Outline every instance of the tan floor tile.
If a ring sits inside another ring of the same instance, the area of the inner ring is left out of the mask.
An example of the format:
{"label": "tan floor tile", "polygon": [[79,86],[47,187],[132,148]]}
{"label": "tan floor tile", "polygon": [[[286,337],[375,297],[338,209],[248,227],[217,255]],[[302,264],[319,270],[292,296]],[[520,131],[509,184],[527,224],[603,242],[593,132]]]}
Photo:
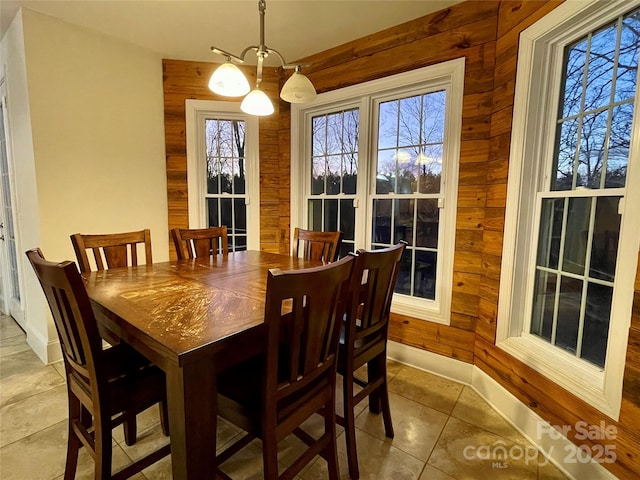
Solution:
{"label": "tan floor tile", "polygon": [[[393,426],[395,435],[391,442],[393,446],[423,461],[427,460],[441,433],[447,421],[448,416],[431,408],[397,395],[390,394],[390,403]],[[382,414],[377,415],[366,410],[356,418],[356,426],[380,440],[386,440]],[[365,455],[367,451],[362,451],[361,455]],[[362,450],[358,447],[358,452]]]}
{"label": "tan floor tile", "polygon": [[431,466],[459,480],[474,479],[486,479],[497,480],[510,479],[533,480],[537,478],[538,452],[533,446],[525,446],[503,438],[478,427],[451,417],[447,423],[433,452],[427,463]]}
{"label": "tan floor tile", "polygon": [[29,347],[24,351],[0,358],[0,378],[4,379],[14,375],[20,375],[26,372],[43,368],[46,366]]}
{"label": "tan floor tile", "polygon": [[137,434],[137,440],[135,444],[131,446],[126,445],[124,442],[118,444],[131,459],[135,461],[140,459],[167,444],[170,442],[169,437],[166,437],[162,432],[159,423],[146,430],[141,430],[139,427]]}
{"label": "tan floor tile", "polygon": [[51,480],[60,476],[64,473],[64,468],[66,456],[67,423],[65,419],[34,434],[21,439],[0,449],[0,477],[4,480]]}
{"label": "tan floor tile", "polygon": [[26,342],[26,337],[23,333],[22,335],[15,336],[5,339],[0,339],[0,358],[29,350],[31,349]]}
{"label": "tan floor tile", "polygon": [[66,386],[62,385],[39,394],[27,398],[19,402],[0,408],[0,446],[6,445],[58,423],[67,418],[67,397]]}
{"label": "tan floor tile", "polygon": [[414,368],[404,367],[397,374],[389,383],[389,392],[396,394],[443,412],[447,414],[451,413],[460,394],[463,388],[463,385],[427,372],[422,371]]}
{"label": "tan floor tile", "polygon": [[259,480],[263,479],[264,475],[262,455],[262,446],[260,440],[255,439],[249,444],[221,465],[221,470],[231,477],[235,480]]}
{"label": "tan floor tile", "polygon": [[456,480],[455,478],[448,475],[428,465],[426,465],[419,480]]}
{"label": "tan floor tile", "polygon": [[13,318],[9,316],[0,316],[0,340],[8,339],[9,338],[19,336],[23,336],[26,334],[24,332]]}
{"label": "tan floor tile", "polygon": [[19,375],[14,375],[0,380],[0,407],[17,402],[26,398],[43,392],[64,384],[64,380],[52,366],[44,366],[41,368],[36,368]]}
{"label": "tan floor tile", "polygon": [[[394,447],[390,441],[382,441],[360,430],[356,430],[356,440],[359,452],[366,452],[359,460],[360,480],[403,480],[418,479],[425,463],[409,455]],[[298,476],[304,480],[328,479],[327,465],[324,459],[319,458],[314,461],[312,465]],[[340,479],[349,479],[345,442],[338,439],[338,455],[340,475]]]}
{"label": "tan floor tile", "polygon": [[498,435],[523,444],[529,443],[525,438],[470,387],[465,386],[451,414],[452,416],[471,424],[475,425]]}
{"label": "tan floor tile", "polygon": [[171,456],[168,456],[148,467],[142,471],[142,473],[146,479],[153,480],[173,480],[172,471]]}

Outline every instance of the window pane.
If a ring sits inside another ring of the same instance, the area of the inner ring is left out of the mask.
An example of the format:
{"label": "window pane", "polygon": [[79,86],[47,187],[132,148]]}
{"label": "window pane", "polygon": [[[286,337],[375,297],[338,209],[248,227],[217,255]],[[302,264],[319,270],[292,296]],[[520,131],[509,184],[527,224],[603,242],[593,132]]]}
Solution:
{"label": "window pane", "polygon": [[623,101],[634,97],[636,88],[639,50],[640,48],[640,12],[635,12],[626,17],[623,21],[620,50],[619,54],[615,96],[615,101]]}
{"label": "window pane", "polygon": [[437,256],[436,252],[416,251],[415,254],[415,279],[414,296],[435,300],[436,273],[436,264]]}
{"label": "window pane", "polygon": [[353,241],[355,238],[355,209],[353,206],[353,200],[349,199],[347,200],[340,200],[340,230],[343,234],[343,242],[348,241]]}
{"label": "window pane", "polygon": [[567,224],[566,228],[562,271],[568,272],[580,275],[584,274],[586,258],[588,235],[589,237],[589,224],[592,198],[571,198],[569,201],[569,208],[567,216]]}
{"label": "window pane", "polygon": [[552,182],[551,190],[571,190],[573,186],[574,165],[578,142],[578,129],[579,123],[577,119],[564,121],[558,128],[558,137],[556,143],[555,163],[554,167],[555,173]]}
{"label": "window pane", "polygon": [[395,160],[396,151],[395,150],[380,150],[378,153],[378,160],[376,182],[376,193],[381,194],[395,192],[396,163]]}
{"label": "window pane", "polygon": [[378,149],[393,148],[398,144],[398,103],[394,101],[392,102],[384,102],[379,105],[379,118],[378,145]]}
{"label": "window pane", "polygon": [[416,96],[399,100],[399,124],[398,147],[410,147],[410,150],[415,151],[415,147],[421,144],[422,105],[422,96]]}
{"label": "window pane", "polygon": [[354,153],[343,156],[342,188],[342,192],[346,194],[355,194],[357,189],[358,157],[357,153]]}
{"label": "window pane", "polygon": [[583,281],[572,278],[562,276],[561,280],[558,311],[558,315],[555,344],[574,354],[576,350],[582,295]]}
{"label": "window pane", "polygon": [[531,333],[550,341],[552,332],[556,283],[557,275],[539,269],[536,273],[534,292],[534,301],[531,325]]}
{"label": "window pane", "polygon": [[327,154],[326,145],[326,117],[327,116],[323,115],[318,117],[314,117],[312,120],[312,140],[313,156],[323,156]]}
{"label": "window pane", "polygon": [[245,236],[247,232],[246,215],[246,207],[244,198],[235,198],[234,201],[234,221],[235,219],[234,228],[234,234],[245,234]]}
{"label": "window pane", "polygon": [[596,114],[590,115],[586,115],[583,120],[580,143],[580,149],[578,169],[578,175],[576,181],[576,186],[584,186],[594,189],[600,188],[600,183],[601,175],[604,159],[606,140],[608,113],[607,109]]}
{"label": "window pane", "polygon": [[540,227],[538,249],[537,265],[555,269],[558,265],[562,226],[563,215],[565,199],[543,199],[542,204]]}
{"label": "window pane", "polygon": [[417,202],[417,213],[418,219],[416,229],[416,246],[420,247],[437,248],[438,244],[439,211],[437,199],[419,199]]}
{"label": "window pane", "polygon": [[580,111],[583,87],[584,68],[585,66],[587,42],[583,40],[572,46],[567,47],[565,54],[565,80],[564,91],[562,97],[562,116],[564,118],[575,115]]}
{"label": "window pane", "polygon": [[240,251],[247,250],[247,236],[245,235],[240,235],[233,237],[232,242],[232,243],[229,247],[231,251]]}
{"label": "window pane", "polygon": [[237,194],[244,194],[246,191],[245,182],[246,184],[245,177],[246,172],[245,169],[245,160],[242,156],[235,161],[234,167],[234,192]]}
{"label": "window pane", "polygon": [[233,206],[231,198],[220,198],[221,220],[221,225],[225,225],[233,231],[233,212],[232,210]]}
{"label": "window pane", "polygon": [[207,209],[208,227],[215,227],[220,226],[219,220],[218,209],[218,198],[210,198],[206,200],[207,205]]}
{"label": "window pane", "polygon": [[314,157],[312,161],[312,168],[311,191],[311,195],[316,195],[321,194],[325,192],[326,161],[326,157]]}
{"label": "window pane", "polygon": [[325,200],[324,205],[324,228],[320,230],[329,231],[338,231],[338,200]]}
{"label": "window pane", "polygon": [[589,277],[610,281],[614,280],[615,269],[616,265],[621,218],[618,212],[618,206],[620,197],[599,197],[596,202],[596,210],[594,232],[592,243]]}
{"label": "window pane", "polygon": [[340,183],[341,179],[340,177],[342,169],[341,164],[341,155],[333,155],[328,157],[327,162],[327,177],[326,194],[340,194]]}
{"label": "window pane", "polygon": [[615,55],[617,31],[616,25],[610,25],[601,30],[593,35],[591,40],[588,73],[587,74],[587,85],[585,99],[585,110],[591,110],[602,106],[609,103],[611,94],[613,75],[613,64],[615,60]]}
{"label": "window pane", "polygon": [[342,138],[342,116],[340,112],[335,114],[331,114],[327,116],[327,133],[326,148],[327,154],[338,154],[343,151]]}
{"label": "window pane", "polygon": [[433,92],[423,96],[423,109],[422,132],[422,143],[432,144],[444,142],[445,117],[446,101],[446,91]]}
{"label": "window pane", "polygon": [[443,155],[443,146],[440,144],[436,145],[431,145],[424,147],[422,152],[418,154],[417,161],[419,166],[418,189],[418,193],[439,193],[441,185],[441,178]]}
{"label": "window pane", "polygon": [[308,205],[308,216],[309,214],[308,223],[308,229],[316,231],[322,231],[322,200],[309,200]]}
{"label": "window pane", "polygon": [[587,298],[587,302],[584,323],[581,357],[601,367],[604,367],[609,328],[613,289],[614,288],[592,283],[588,285]]}
{"label": "window pane", "polygon": [[395,209],[394,214],[394,219],[395,233],[393,243],[395,244],[402,240],[407,242],[409,245],[413,245],[413,230],[414,208],[413,210],[414,200],[395,200],[394,205]]}
{"label": "window pane", "polygon": [[411,295],[412,261],[412,257],[413,251],[410,249],[405,249],[401,261],[395,288],[394,292],[407,295]]}
{"label": "window pane", "polygon": [[618,106],[613,109],[613,113],[609,143],[607,163],[607,170],[605,182],[605,188],[623,188],[626,183],[626,175],[629,156],[629,152],[633,118],[633,103],[627,103]]}
{"label": "window pane", "polygon": [[392,200],[385,199],[381,200],[377,199],[373,201],[373,223],[372,242],[391,245],[391,224]]}
{"label": "window pane", "polygon": [[233,162],[233,160],[229,158],[222,158],[220,164],[220,189],[222,193],[233,193],[232,188]]}

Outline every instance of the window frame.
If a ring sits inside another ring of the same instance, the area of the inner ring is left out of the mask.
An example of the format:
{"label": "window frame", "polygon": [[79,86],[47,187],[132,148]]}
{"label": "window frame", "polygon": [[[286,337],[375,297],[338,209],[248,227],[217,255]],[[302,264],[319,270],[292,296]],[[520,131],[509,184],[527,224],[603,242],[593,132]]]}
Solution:
{"label": "window frame", "polygon": [[[259,165],[259,125],[257,117],[243,113],[240,109],[240,104],[236,102],[228,102],[186,99],[185,104],[187,161],[188,209],[189,228],[207,228],[207,211],[205,202],[206,190],[206,163],[200,161],[206,154],[206,147],[204,139],[204,121],[208,118],[214,117],[218,119],[240,120],[245,122],[245,147],[246,193],[238,196],[245,196],[245,200],[247,219],[247,250],[260,250],[260,200]],[[231,199],[237,196],[228,194]]]}
{"label": "window frame", "polygon": [[[446,199],[440,218],[444,228],[440,228],[438,243],[437,287],[436,300],[432,300],[395,294],[390,311],[395,313],[446,325],[450,325],[454,251],[441,246],[455,244],[460,144],[461,138],[465,59],[461,58],[320,94],[312,103],[291,105],[291,232],[295,226],[306,225],[308,216],[307,205],[308,192],[306,183],[311,166],[306,163],[311,146],[311,117],[318,115],[355,107],[359,108],[360,129],[358,152],[358,184],[356,193],[355,248],[371,248],[371,239],[369,233],[372,227],[371,215],[375,181],[371,172],[376,167],[375,163],[377,148],[377,114],[374,107],[380,102],[393,97],[398,98],[440,90],[446,90],[447,96],[441,191]],[[358,214],[357,209],[365,208],[366,214]]]}
{"label": "window frame", "polygon": [[[640,186],[640,114],[640,95],[636,92],[633,127],[628,164],[626,188],[608,189],[608,195],[624,194],[618,211],[622,213],[619,244],[605,365],[602,369],[555,346],[529,332],[536,254],[541,204],[535,197],[555,194],[546,187],[551,174],[559,98],[563,73],[563,56],[565,46],[594,30],[594,22],[604,25],[640,5],[640,0],[626,3],[600,1],[588,3],[567,1],[520,34],[512,129],[502,263],[497,318],[496,345],[553,381],[586,401],[613,419],[619,418],[626,351],[634,289],[624,289],[622,285],[633,285],[640,243],[640,220],[633,218],[631,205],[640,203],[640,188],[629,188],[633,185]],[[582,192],[576,191],[566,196],[579,197]]]}

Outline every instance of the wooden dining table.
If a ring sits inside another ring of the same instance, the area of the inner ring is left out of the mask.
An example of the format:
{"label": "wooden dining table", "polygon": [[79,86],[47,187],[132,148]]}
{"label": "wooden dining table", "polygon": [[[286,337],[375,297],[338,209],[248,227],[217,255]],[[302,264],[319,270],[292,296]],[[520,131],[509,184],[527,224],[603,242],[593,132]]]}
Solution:
{"label": "wooden dining table", "polygon": [[203,258],[157,263],[147,266],[111,269],[83,274],[89,297],[101,330],[106,338],[116,338],[129,344],[162,369],[166,375],[173,478],[177,480],[215,479],[217,372],[264,350],[264,312],[267,272],[273,268],[288,270],[318,266],[318,262],[290,256],[256,251],[244,251]]}

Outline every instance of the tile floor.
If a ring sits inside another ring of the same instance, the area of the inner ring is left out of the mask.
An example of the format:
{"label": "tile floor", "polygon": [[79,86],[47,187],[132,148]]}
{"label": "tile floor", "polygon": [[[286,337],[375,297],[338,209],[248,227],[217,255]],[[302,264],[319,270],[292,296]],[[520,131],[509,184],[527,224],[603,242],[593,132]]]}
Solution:
{"label": "tile floor", "polygon": [[[566,479],[558,469],[544,460],[526,440],[469,387],[442,378],[401,364],[389,362],[391,403],[395,434],[393,441],[385,438],[381,417],[368,412],[365,401],[360,404],[357,419],[357,439],[361,479],[425,480],[478,479],[488,480],[515,479]],[[28,347],[24,333],[10,317],[0,315],[0,480],[62,480],[66,448],[66,395],[64,375],[61,363],[45,366]],[[138,441],[132,448],[125,445],[121,428],[113,434],[114,464],[116,470],[168,440],[160,432],[157,411],[155,407],[140,415],[138,423]],[[261,444],[256,440],[222,466],[233,479],[262,479]],[[525,458],[502,461],[499,469],[492,460],[483,460],[480,447],[492,447],[498,444],[514,452],[527,452]],[[171,480],[170,456],[135,476],[134,480]],[[281,442],[279,458],[283,467],[292,461],[303,444],[292,436]],[[327,479],[326,464],[322,459],[317,459],[299,474],[298,480]],[[225,422],[219,422],[218,443],[222,448],[241,432]],[[338,449],[341,478],[348,479],[344,433],[339,426]],[[91,458],[83,450],[76,479],[91,479],[93,466]],[[322,426],[313,417],[308,422],[308,432]]]}

